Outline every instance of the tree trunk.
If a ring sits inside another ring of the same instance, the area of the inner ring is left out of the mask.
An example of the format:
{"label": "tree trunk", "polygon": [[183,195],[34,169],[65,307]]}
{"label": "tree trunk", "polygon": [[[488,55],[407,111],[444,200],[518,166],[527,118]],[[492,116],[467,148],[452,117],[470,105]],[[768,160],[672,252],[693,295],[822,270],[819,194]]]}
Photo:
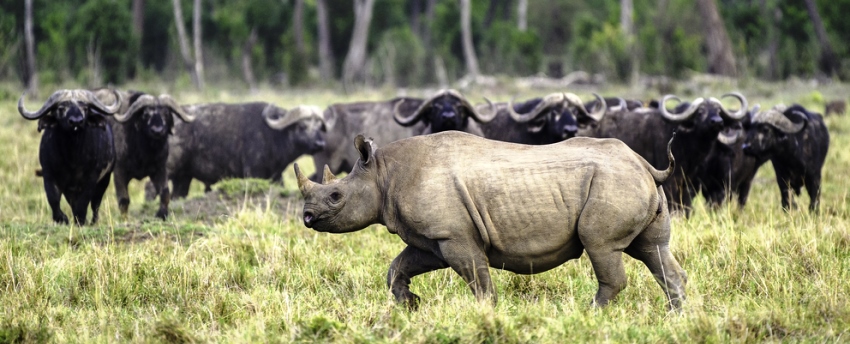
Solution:
{"label": "tree trunk", "polygon": [[38,82],[36,66],[33,29],[33,0],[25,0],[25,7],[24,30],[25,39],[27,74],[26,82],[27,92],[32,97],[37,97],[38,89]]}
{"label": "tree trunk", "polygon": [[767,76],[766,74],[767,79],[774,80],[778,78],[778,74],[777,57],[779,41],[777,33],[778,31],[777,23],[781,20],[781,11],[772,5],[769,5],[767,0],[760,0],[760,13],[766,20],[767,39],[768,43],[767,50],[768,57]]}
{"label": "tree trunk", "polygon": [[478,60],[476,56],[472,39],[471,26],[471,0],[460,0],[461,8],[461,25],[462,35],[463,51],[468,75],[476,78],[479,74]]}
{"label": "tree trunk", "polygon": [[422,6],[422,0],[412,0],[410,10],[410,25],[414,34],[421,37],[422,33],[422,22],[421,18]]}
{"label": "tree trunk", "polygon": [[639,56],[636,44],[634,24],[633,18],[634,16],[633,0],[620,0],[621,8],[620,18],[621,22],[621,30],[624,36],[626,45],[626,51],[630,58],[628,67],[630,83],[633,85],[637,83],[639,76]]}
{"label": "tree trunk", "polygon": [[258,39],[256,29],[255,27],[252,27],[248,38],[243,46],[242,55],[242,67],[243,73],[245,80],[248,85],[251,92],[252,93],[256,92],[257,88],[252,66],[252,60],[251,60],[253,49]]}
{"label": "tree trunk", "polygon": [[346,88],[354,82],[363,80],[365,76],[366,44],[367,46],[369,27],[371,22],[374,4],[374,0],[354,0],[355,12],[355,21],[348,53],[344,62],[343,71],[343,81]]}
{"label": "tree trunk", "polygon": [[191,53],[191,49],[189,45],[188,39],[183,22],[183,15],[180,0],[173,0],[174,15],[174,19],[178,35],[178,37],[181,54],[185,67],[189,72],[193,82],[196,88],[200,89],[200,86],[192,58]]}
{"label": "tree trunk", "polygon": [[204,75],[203,54],[202,43],[201,20],[201,12],[202,8],[201,4],[201,0],[194,0],[193,13],[193,36],[195,59],[194,69],[197,76],[199,90],[204,90]]}
{"label": "tree trunk", "polygon": [[144,30],[144,16],[145,0],[132,0],[132,20],[133,30],[136,35],[140,38],[142,37]]}
{"label": "tree trunk", "polygon": [[527,31],[527,18],[528,4],[528,0],[519,0],[518,3],[517,9],[518,21],[517,19],[518,25],[518,30],[523,31]]}
{"label": "tree trunk", "polygon": [[305,51],[303,36],[303,9],[304,5],[303,0],[295,0],[292,23],[296,49],[299,55],[303,56]]}
{"label": "tree trunk", "polygon": [[316,0],[318,35],[318,47],[320,71],[321,76],[323,80],[332,80],[334,77],[334,56],[331,48],[330,29],[329,27],[328,12],[325,0]]}
{"label": "tree trunk", "polygon": [[709,73],[736,77],[737,73],[735,60],[732,49],[732,45],[725,28],[724,23],[718,12],[715,0],[697,0],[697,7],[702,19],[705,41],[708,52]]}
{"label": "tree trunk", "polygon": [[814,0],[804,0],[807,10],[815,30],[816,35],[821,49],[820,64],[823,71],[830,75],[835,74],[838,70],[838,61],[832,49],[831,44],[827,35],[821,18]]}

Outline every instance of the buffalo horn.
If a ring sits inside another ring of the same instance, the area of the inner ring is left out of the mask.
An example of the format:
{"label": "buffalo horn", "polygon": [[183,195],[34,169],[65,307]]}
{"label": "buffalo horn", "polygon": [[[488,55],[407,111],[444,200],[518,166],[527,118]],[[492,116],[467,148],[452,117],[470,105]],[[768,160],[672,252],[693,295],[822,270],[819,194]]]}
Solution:
{"label": "buffalo horn", "polygon": [[599,94],[593,93],[597,100],[598,108],[593,112],[589,112],[581,101],[577,95],[570,93],[565,93],[565,98],[567,102],[578,108],[580,113],[598,122],[603,118],[607,110],[607,105],[604,99]]}
{"label": "buffalo horn", "polygon": [[146,94],[139,97],[130,107],[125,113],[121,114],[116,114],[114,117],[116,121],[123,123],[129,121],[134,115],[145,107],[150,106],[156,105],[157,101],[153,96]]}
{"label": "buffalo horn", "polygon": [[480,123],[486,123],[492,121],[495,117],[497,113],[493,104],[489,100],[485,98],[489,105],[489,113],[484,113],[478,112],[474,106],[462,95],[457,91],[452,89],[448,89],[446,93],[460,100],[463,106],[469,110],[472,115],[473,119]]}
{"label": "buffalo horn", "polygon": [[53,93],[39,110],[32,112],[26,110],[24,104],[24,100],[26,93],[22,94],[18,102],[18,111],[25,119],[32,120],[38,119],[51,110],[60,100],[64,100],[71,91],[67,90],[58,90]]}
{"label": "buffalo horn", "polygon": [[722,130],[718,133],[717,138],[718,141],[725,145],[730,146],[737,142],[740,135],[741,131],[740,129],[725,129],[727,130]]}
{"label": "buffalo horn", "polygon": [[268,126],[276,130],[281,130],[303,119],[314,117],[322,121],[321,111],[318,107],[312,106],[297,106],[287,111],[283,117],[272,119],[271,116],[271,112],[275,109],[274,105],[269,104],[263,111],[263,116]]}
{"label": "buffalo horn", "polygon": [[764,123],[772,126],[786,134],[790,134],[797,133],[805,127],[807,119],[806,115],[798,111],[791,111],[791,115],[799,117],[801,120],[798,124],[791,121],[785,112],[786,110],[784,106],[780,105],[765,112],[760,113],[753,118],[753,123]]}
{"label": "buffalo horn", "polygon": [[705,100],[701,97],[694,100],[688,108],[681,113],[677,114],[673,114],[668,111],[666,105],[667,101],[671,99],[680,100],[677,96],[673,95],[665,95],[662,99],[660,106],[661,115],[668,120],[677,122],[686,120],[691,117]]}
{"label": "buffalo horn", "polygon": [[748,104],[747,100],[741,93],[737,92],[731,92],[723,95],[721,98],[732,97],[738,99],[741,105],[738,111],[732,113],[721,104],[717,101],[720,106],[721,110],[721,115],[730,119],[735,120],[739,120],[746,116],[748,108]]}
{"label": "buffalo horn", "polygon": [[81,92],[83,100],[97,108],[103,113],[107,115],[112,115],[119,111],[124,100],[122,93],[115,90],[111,90],[115,97],[115,102],[111,105],[108,106],[102,103],[91,91],[85,90],[81,90],[73,93]]}
{"label": "buffalo horn", "polygon": [[158,97],[160,104],[164,105],[169,107],[173,113],[177,115],[182,121],[188,123],[194,121],[196,117],[194,114],[191,114],[177,104],[175,100],[171,96],[164,94]]}
{"label": "buffalo horn", "polygon": [[513,101],[509,101],[507,108],[509,114],[513,120],[519,123],[526,123],[535,119],[541,115],[545,109],[564,101],[565,97],[565,93],[553,93],[544,97],[540,103],[533,109],[530,112],[523,114],[518,113],[514,110]]}

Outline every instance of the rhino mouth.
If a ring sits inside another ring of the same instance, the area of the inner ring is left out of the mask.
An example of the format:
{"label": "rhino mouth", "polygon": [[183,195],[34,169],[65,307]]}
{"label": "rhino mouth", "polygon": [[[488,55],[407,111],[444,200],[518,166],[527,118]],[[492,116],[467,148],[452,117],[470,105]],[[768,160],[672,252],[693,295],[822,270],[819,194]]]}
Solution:
{"label": "rhino mouth", "polygon": [[317,219],[313,213],[309,211],[305,211],[303,215],[303,221],[306,227],[310,228],[314,225],[317,220]]}

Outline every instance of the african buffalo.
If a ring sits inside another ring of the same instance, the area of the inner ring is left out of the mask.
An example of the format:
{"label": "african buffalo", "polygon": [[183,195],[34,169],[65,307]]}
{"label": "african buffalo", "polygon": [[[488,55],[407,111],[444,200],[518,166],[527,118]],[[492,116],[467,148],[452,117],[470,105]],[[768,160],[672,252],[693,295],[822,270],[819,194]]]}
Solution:
{"label": "african buffalo", "polygon": [[[487,123],[496,115],[494,111],[481,111],[474,106],[461,94],[455,90],[448,89],[440,91],[426,100],[415,100],[408,98],[403,99],[395,104],[394,118],[397,123],[403,126],[412,126],[423,121],[429,128],[423,134],[436,133],[449,130],[455,130],[467,132],[479,136],[484,136],[478,123]],[[410,115],[398,110],[405,104],[411,101],[418,107]]]}
{"label": "african buffalo", "polygon": [[374,138],[376,142],[384,144],[422,134],[430,128],[423,121],[408,126],[402,126],[393,121],[393,117],[396,112],[406,116],[417,110],[422,103],[422,99],[402,97],[384,101],[374,101],[334,104],[327,107],[322,115],[326,125],[326,132],[325,136],[326,144],[323,150],[313,154],[316,172],[310,179],[317,182],[321,175],[320,171],[324,165],[328,165],[334,174],[351,171],[358,156],[357,152],[351,148],[350,143],[358,134],[364,134]]}
{"label": "african buffalo", "polygon": [[117,101],[109,106],[103,104],[89,90],[60,90],[53,93],[39,110],[32,112],[25,110],[23,94],[18,102],[18,111],[27,120],[38,120],[38,131],[44,130],[39,149],[39,160],[47,199],[55,222],[68,223],[68,218],[60,209],[61,196],[64,195],[71,207],[75,223],[81,225],[86,223],[87,207],[91,204],[93,215],[91,222],[97,223],[100,205],[105,191],[108,187],[115,160],[115,153],[112,128],[107,121],[108,116],[112,116],[119,108],[121,103],[121,94],[115,94]]}
{"label": "african buffalo", "polygon": [[620,141],[577,138],[550,145],[534,146],[494,141],[459,132],[450,131],[395,141],[378,150],[373,141],[359,135],[354,142],[360,157],[353,170],[344,178],[338,180],[326,169],[322,184],[309,181],[295,165],[300,190],[305,199],[303,218],[305,226],[321,232],[342,233],[356,231],[377,223],[385,225],[390,233],[396,234],[408,245],[391,263],[386,282],[398,302],[416,307],[419,297],[409,290],[411,278],[430,271],[450,267],[462,276],[477,297],[495,303],[497,299],[488,266],[526,275],[547,271],[587,252],[599,283],[594,303],[603,307],[627,285],[622,256],[624,252],[645,263],[667,296],[671,307],[678,309],[685,296],[686,275],[669,250],[670,219],[664,194],[659,186],[673,171],[672,165],[660,172]]}
{"label": "african buffalo", "polygon": [[508,103],[483,104],[478,106],[480,112],[490,111],[491,106],[496,112],[495,117],[487,123],[481,124],[481,128],[486,138],[502,141],[526,144],[542,145],[558,142],[575,136],[580,127],[584,127],[600,120],[607,108],[603,105],[593,112],[589,112],[577,95],[570,93],[553,93],[541,98],[536,98],[518,104]]}
{"label": "african buffalo", "polygon": [[666,109],[666,105],[670,99],[679,99],[671,94],[663,97],[660,108],[638,108],[633,111],[609,112],[595,125],[579,131],[579,136],[620,139],[657,168],[662,168],[668,164],[665,145],[676,131],[678,137],[673,145],[673,154],[676,158],[676,171],[673,176],[665,181],[664,188],[671,210],[683,210],[688,216],[694,192],[692,182],[698,167],[704,160],[715,140],[728,144],[734,141],[742,132],[740,121],[747,113],[747,102],[745,97],[739,93],[734,92],[722,96],[736,98],[741,104],[741,108],[734,112],[726,109],[717,98],[697,98],[693,102],[680,104],[673,113]]}
{"label": "african buffalo", "polygon": [[114,135],[116,154],[116,163],[114,171],[114,183],[120,211],[122,215],[126,215],[130,204],[128,185],[131,179],[139,180],[149,177],[156,192],[160,197],[160,206],[155,216],[164,220],[168,215],[168,208],[170,197],[167,181],[166,163],[169,153],[168,140],[174,126],[174,116],[185,122],[194,121],[194,116],[182,109],[170,95],[155,96],[134,91],[128,99],[129,108],[123,113],[115,115],[112,124]]}
{"label": "african buffalo", "polygon": [[325,145],[325,125],[319,109],[312,106],[299,106],[287,111],[274,105],[263,102],[236,104],[207,104],[184,106],[183,111],[196,117],[192,123],[175,122],[175,134],[169,137],[169,153],[167,163],[168,178],[173,182],[172,198],[186,197],[191,181],[194,177],[204,183],[208,192],[211,185],[225,178],[264,178],[279,182],[284,169],[299,156],[320,151]]}
{"label": "african buffalo", "polygon": [[804,107],[795,104],[789,107],[779,105],[767,111],[761,112],[754,116],[743,147],[744,152],[760,159],[770,160],[775,170],[777,183],[781,192],[782,206],[786,210],[796,207],[790,191],[796,195],[800,194],[801,188],[804,184],[810,198],[809,210],[813,212],[818,211],[820,192],[821,172],[829,146],[829,135],[821,115],[807,111]]}

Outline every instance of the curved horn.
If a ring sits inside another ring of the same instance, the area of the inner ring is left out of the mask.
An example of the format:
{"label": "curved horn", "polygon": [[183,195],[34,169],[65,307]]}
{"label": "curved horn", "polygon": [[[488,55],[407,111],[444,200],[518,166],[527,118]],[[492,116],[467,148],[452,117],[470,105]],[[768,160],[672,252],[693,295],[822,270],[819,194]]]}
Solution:
{"label": "curved horn", "polygon": [[85,101],[92,105],[102,112],[107,115],[112,115],[119,111],[124,100],[122,93],[115,90],[111,90],[115,97],[115,102],[111,105],[108,106],[104,104],[90,91],[86,90],[82,90],[83,97]]}
{"label": "curved horn", "polygon": [[393,117],[395,121],[399,124],[403,126],[411,126],[418,122],[425,109],[427,109],[434,100],[445,93],[445,91],[441,91],[424,101],[411,115],[406,117],[402,115],[399,111],[400,107],[403,103],[405,99],[398,101],[393,108]]}
{"label": "curved horn", "polygon": [[724,95],[720,98],[733,97],[739,100],[741,104],[741,106],[737,112],[731,113],[720,103],[721,114],[730,119],[737,120],[741,119],[747,115],[748,108],[748,104],[747,100],[741,93],[737,92],[731,92]]}
{"label": "curved horn", "polygon": [[736,143],[740,137],[741,129],[730,129],[728,130],[722,130],[718,133],[717,138],[718,141],[725,145],[730,146]]}
{"label": "curved horn", "polygon": [[139,97],[126,112],[122,114],[118,114],[114,115],[115,120],[122,123],[129,121],[135,114],[147,106],[156,105],[156,98],[150,95],[145,94]]}
{"label": "curved horn", "polygon": [[695,99],[687,109],[681,113],[677,114],[673,114],[668,111],[666,107],[667,100],[674,99],[680,101],[678,97],[674,95],[665,95],[662,99],[660,106],[661,115],[668,120],[677,122],[686,120],[692,116],[703,102],[705,101],[704,98],[699,98]]}
{"label": "curved horn", "polygon": [[271,104],[267,105],[262,114],[268,126],[276,130],[281,130],[303,119],[314,117],[322,121],[321,111],[318,107],[312,106],[297,106],[285,112],[284,116],[276,118],[271,118],[273,111],[278,108]]}
{"label": "curved horn", "polygon": [[797,123],[792,122],[788,116],[784,112],[787,110],[782,106],[777,106],[765,112],[760,113],[752,119],[754,123],[764,123],[770,125],[786,134],[790,134],[797,133],[805,127],[808,117],[799,111],[795,110],[791,111],[790,114],[800,117],[801,121]]}
{"label": "curved horn", "polygon": [[194,121],[196,117],[194,114],[191,114],[177,104],[175,100],[171,96],[164,94],[158,97],[160,104],[164,105],[169,107],[173,113],[179,117],[182,121],[188,123]]}
{"label": "curved horn", "polygon": [[24,106],[24,100],[26,93],[22,94],[18,102],[18,111],[25,119],[30,120],[34,120],[39,118],[52,109],[60,100],[64,100],[70,92],[67,90],[58,90],[53,93],[47,100],[43,106],[38,110],[34,112],[27,111]]}
{"label": "curved horn", "polygon": [[589,112],[579,98],[575,94],[569,93],[565,93],[565,99],[580,110],[580,114],[581,113],[597,122],[601,120],[604,116],[607,111],[607,105],[604,99],[599,94],[593,93],[596,98],[599,105],[597,110],[593,112]]}
{"label": "curved horn", "polygon": [[616,99],[618,100],[618,105],[617,105],[613,107],[609,107],[608,111],[615,112],[624,111],[628,110],[628,104],[626,100],[625,99],[621,97],[617,97]]}
{"label": "curved horn", "polygon": [[527,123],[537,118],[547,108],[553,105],[564,101],[565,95],[564,93],[553,93],[544,97],[538,105],[528,113],[523,114],[517,113],[514,109],[512,99],[508,104],[507,109],[512,119],[519,123]]}
{"label": "curved horn", "polygon": [[295,172],[298,184],[299,189],[302,195],[306,197],[306,194],[310,192],[316,183],[308,179],[301,171],[297,163],[295,163],[293,167]]}
{"label": "curved horn", "polygon": [[460,100],[463,106],[467,108],[470,112],[474,120],[480,123],[486,123],[492,121],[496,117],[497,113],[493,104],[489,100],[485,98],[489,105],[489,113],[484,113],[478,112],[474,106],[461,94],[455,90],[451,89],[446,91],[447,94],[452,96]]}

